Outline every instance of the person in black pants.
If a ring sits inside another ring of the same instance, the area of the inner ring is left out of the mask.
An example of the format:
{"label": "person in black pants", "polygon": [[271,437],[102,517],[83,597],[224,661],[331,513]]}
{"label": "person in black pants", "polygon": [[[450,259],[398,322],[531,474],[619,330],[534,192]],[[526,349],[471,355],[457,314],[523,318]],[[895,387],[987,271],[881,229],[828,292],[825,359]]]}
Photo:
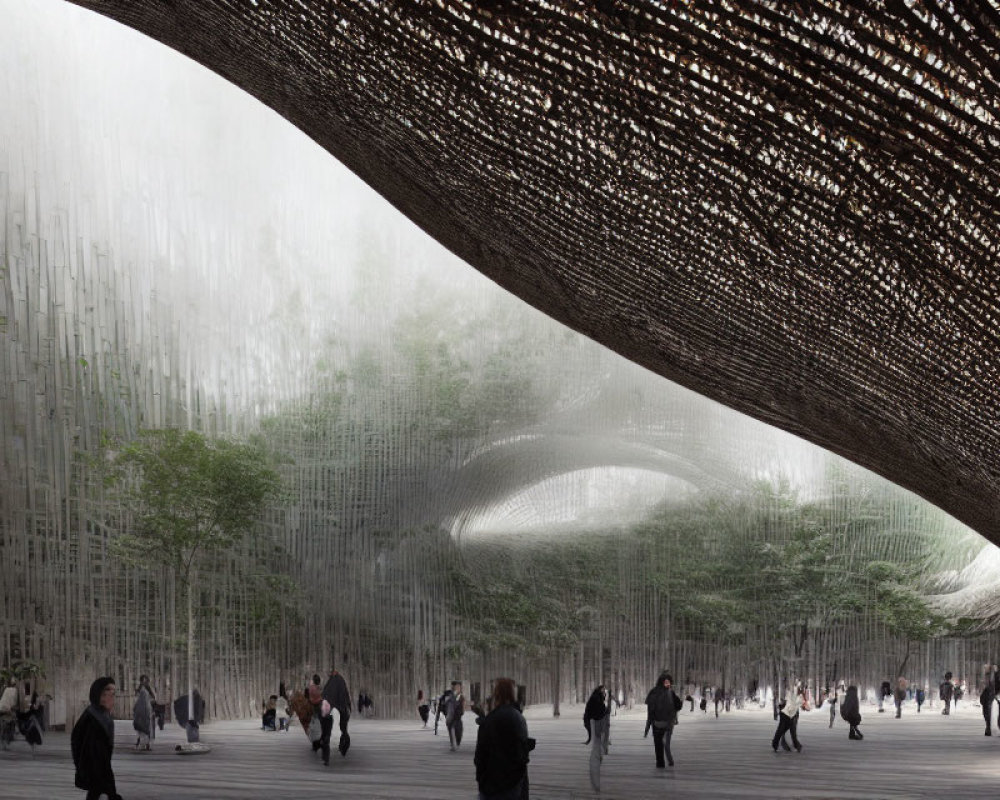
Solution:
{"label": "person in black pants", "polygon": [[772,740],[772,747],[776,752],[786,732],[791,733],[792,745],[797,751],[801,752],[802,746],[797,737],[797,725],[800,708],[809,709],[804,688],[800,688],[797,683],[793,683],[789,688],[786,696],[786,700],[779,713],[779,723]]}
{"label": "person in black pants", "polygon": [[847,688],[845,697],[841,704],[840,712],[842,718],[849,724],[849,731],[848,738],[854,740],[862,740],[863,736],[858,729],[861,722],[860,706],[857,687],[853,685]]}
{"label": "person in black pants", "polygon": [[665,768],[664,758],[670,766],[674,765],[670,744],[673,730],[677,721],[677,713],[682,706],[682,700],[672,690],[672,677],[667,673],[662,673],[659,677],[656,685],[646,697],[647,713],[647,723],[646,734],[652,726],[654,739],[654,751],[657,768]]}
{"label": "person in black pants", "polygon": [[985,721],[985,736],[992,736],[991,723],[993,702],[995,698],[992,679],[988,676],[980,696],[980,701],[982,713]]}

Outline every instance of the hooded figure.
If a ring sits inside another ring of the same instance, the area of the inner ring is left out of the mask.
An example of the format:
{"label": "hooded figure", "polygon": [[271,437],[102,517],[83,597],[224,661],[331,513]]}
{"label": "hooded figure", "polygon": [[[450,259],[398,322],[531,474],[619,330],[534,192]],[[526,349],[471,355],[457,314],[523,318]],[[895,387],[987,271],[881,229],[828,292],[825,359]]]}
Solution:
{"label": "hooded figure", "polygon": [[351,711],[351,699],[345,678],[335,669],[331,669],[329,676],[322,690],[322,699],[327,702],[332,712],[320,718],[322,729],[321,745],[324,763],[328,765],[330,750],[329,744],[333,726],[332,709],[336,709],[339,713],[339,725],[341,733],[338,748],[341,755],[345,757],[350,745],[350,737],[348,733],[348,722]]}
{"label": "hooded figure", "polygon": [[600,768],[603,755],[608,755],[609,737],[609,725],[610,721],[605,688],[602,684],[595,688],[587,702],[583,719],[588,732],[587,743],[591,743],[590,772],[591,783],[595,792],[600,792]]}
{"label": "hooded figure", "polygon": [[113,677],[103,677],[94,681],[89,692],[90,704],[80,717],[73,729],[71,736],[71,748],[75,769],[75,786],[87,791],[87,800],[96,800],[104,794],[111,800],[122,800],[116,789],[115,779],[111,766],[114,742],[114,721],[111,713],[114,706],[115,690]]}
{"label": "hooded figure", "polygon": [[150,740],[155,734],[152,698],[144,682],[140,682],[133,708],[133,727],[137,734],[135,749],[147,751],[151,749]]}
{"label": "hooded figure", "polygon": [[849,739],[864,739],[858,728],[861,722],[860,706],[857,687],[853,685],[847,688],[845,697],[841,704],[841,708],[840,712],[842,717],[849,725]]}

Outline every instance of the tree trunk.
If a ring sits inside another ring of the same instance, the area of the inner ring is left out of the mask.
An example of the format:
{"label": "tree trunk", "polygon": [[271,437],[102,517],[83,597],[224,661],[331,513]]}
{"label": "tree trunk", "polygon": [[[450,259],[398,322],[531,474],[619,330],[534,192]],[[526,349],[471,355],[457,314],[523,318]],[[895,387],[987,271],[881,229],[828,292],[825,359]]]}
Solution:
{"label": "tree trunk", "polygon": [[193,567],[187,581],[187,695],[188,712],[187,735],[188,742],[195,742],[199,740],[199,734],[196,720],[193,693],[194,659],[195,629],[193,599],[196,580]]}
{"label": "tree trunk", "polygon": [[553,660],[554,664],[553,685],[553,716],[557,718],[560,716],[560,702],[561,680],[561,655],[558,649],[555,652]]}

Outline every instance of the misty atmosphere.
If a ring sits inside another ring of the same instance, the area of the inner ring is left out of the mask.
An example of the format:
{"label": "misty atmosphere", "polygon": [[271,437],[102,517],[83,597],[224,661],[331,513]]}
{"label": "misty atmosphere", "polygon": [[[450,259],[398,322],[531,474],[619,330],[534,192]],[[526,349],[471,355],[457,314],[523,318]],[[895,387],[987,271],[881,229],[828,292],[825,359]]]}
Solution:
{"label": "misty atmosphere", "polygon": [[[581,703],[602,679],[627,703],[641,702],[657,671],[669,665],[680,684],[721,686],[747,694],[798,675],[820,689],[846,676],[866,688],[898,674],[932,687],[946,668],[970,679],[995,650],[1000,551],[935,507],[838,457],[670,383],[556,323],[507,293],[437,244],[288,122],[215,74],[126,28],[57,0],[0,0],[0,254],[0,668],[36,663],[36,685],[51,696],[51,722],[72,722],[94,676],[109,673],[128,686],[148,672],[168,698],[199,686],[210,718],[253,717],[262,697],[336,663],[354,692],[369,691],[386,717],[411,713],[418,688],[435,694],[460,677],[478,700],[498,674],[515,675],[530,704]],[[167,427],[250,445],[282,482],[251,532],[203,556],[191,581],[171,567],[129,558],[123,544],[142,527],[114,468],[144,432]],[[192,669],[187,668],[184,603],[191,600],[194,618]]]}

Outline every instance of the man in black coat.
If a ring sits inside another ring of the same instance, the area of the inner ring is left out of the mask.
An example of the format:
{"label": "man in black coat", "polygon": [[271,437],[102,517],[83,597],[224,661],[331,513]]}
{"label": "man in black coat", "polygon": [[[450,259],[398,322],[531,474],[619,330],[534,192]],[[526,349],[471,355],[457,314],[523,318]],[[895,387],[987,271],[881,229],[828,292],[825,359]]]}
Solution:
{"label": "man in black coat", "polygon": [[333,723],[332,709],[336,709],[339,713],[340,719],[339,725],[341,733],[338,750],[345,757],[350,745],[350,738],[348,732],[348,723],[351,711],[351,697],[345,679],[335,668],[331,668],[328,679],[322,691],[322,698],[331,706],[331,713],[320,719],[322,735],[321,742],[324,764],[329,764],[330,748],[330,741]]}
{"label": "man in black coat", "polygon": [[669,765],[673,767],[674,763],[670,749],[670,743],[673,729],[677,721],[677,713],[683,704],[672,688],[672,677],[667,673],[662,673],[657,680],[657,684],[646,697],[648,729],[651,724],[654,737],[654,750],[657,768],[665,768],[664,757]]}
{"label": "man in black coat", "polygon": [[71,736],[71,748],[75,769],[75,786],[88,792],[85,800],[97,800],[104,794],[111,800],[123,800],[117,792],[115,779],[111,765],[114,743],[114,723],[112,714],[115,698],[115,687],[113,677],[103,677],[94,681],[89,692],[90,704],[74,726]]}

